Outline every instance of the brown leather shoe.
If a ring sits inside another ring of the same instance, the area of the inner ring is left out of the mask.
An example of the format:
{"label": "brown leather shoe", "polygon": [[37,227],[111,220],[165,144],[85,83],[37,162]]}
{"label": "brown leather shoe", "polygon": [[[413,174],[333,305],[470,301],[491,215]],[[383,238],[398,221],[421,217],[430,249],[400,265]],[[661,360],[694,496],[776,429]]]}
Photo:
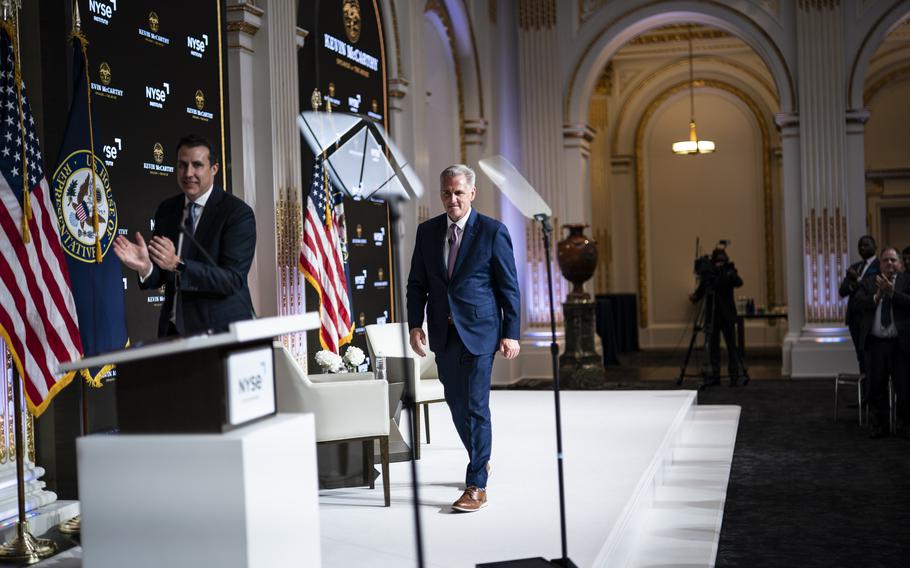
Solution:
{"label": "brown leather shoe", "polygon": [[487,499],[486,490],[479,489],[475,486],[468,486],[461,497],[453,505],[453,509],[463,512],[475,512],[487,505]]}

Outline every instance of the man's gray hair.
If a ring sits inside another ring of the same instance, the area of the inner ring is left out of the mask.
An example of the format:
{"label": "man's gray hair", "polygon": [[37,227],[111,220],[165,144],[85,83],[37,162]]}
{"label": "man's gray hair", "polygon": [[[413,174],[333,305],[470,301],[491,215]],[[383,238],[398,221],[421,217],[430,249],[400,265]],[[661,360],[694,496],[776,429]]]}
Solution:
{"label": "man's gray hair", "polygon": [[448,167],[443,170],[440,175],[440,186],[442,187],[446,180],[463,174],[466,178],[466,182],[469,187],[474,187],[476,175],[473,169],[466,165],[462,164],[456,164]]}

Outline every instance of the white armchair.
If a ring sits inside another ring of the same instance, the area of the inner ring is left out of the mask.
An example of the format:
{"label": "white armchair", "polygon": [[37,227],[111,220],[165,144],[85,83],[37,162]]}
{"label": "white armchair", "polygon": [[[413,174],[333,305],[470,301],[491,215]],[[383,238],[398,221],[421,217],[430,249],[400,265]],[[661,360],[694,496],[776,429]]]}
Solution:
{"label": "white armchair", "polygon": [[365,482],[374,489],[373,461],[374,440],[379,439],[385,507],[390,505],[388,384],[386,380],[374,380],[373,373],[345,373],[307,376],[287,350],[279,343],[274,343],[277,410],[281,412],[296,413],[306,412],[314,414],[317,443],[348,441],[364,441],[365,462]]}
{"label": "white armchair", "polygon": [[415,458],[420,460],[420,407],[423,405],[426,441],[430,444],[429,404],[444,401],[444,388],[439,380],[434,354],[427,349],[427,357],[421,357],[414,352],[408,342],[409,331],[406,323],[391,323],[389,324],[372,324],[365,327],[368,349],[372,360],[380,356],[412,359],[414,367],[412,375],[415,379],[413,387],[415,398],[414,414],[416,427],[414,432],[416,443],[414,450]]}

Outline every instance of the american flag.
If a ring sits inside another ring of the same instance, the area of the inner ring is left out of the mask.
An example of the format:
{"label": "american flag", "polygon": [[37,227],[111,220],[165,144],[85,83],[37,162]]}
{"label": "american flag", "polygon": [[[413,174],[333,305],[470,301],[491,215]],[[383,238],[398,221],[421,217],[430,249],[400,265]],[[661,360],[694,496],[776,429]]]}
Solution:
{"label": "american flag", "polygon": [[[0,326],[0,330],[21,376],[29,410],[37,416],[43,412],[55,394],[72,380],[74,373],[56,377],[58,364],[78,359],[82,352],[74,299],[71,291],[66,261],[61,245],[50,189],[44,176],[41,153],[34,120],[25,96],[25,86],[21,84],[21,99],[16,78],[17,59],[7,29],[0,27],[0,174]],[[30,210],[31,214],[23,229],[23,214]]]}
{"label": "american flag", "polygon": [[299,257],[300,267],[308,281],[316,290],[320,299],[320,343],[324,349],[337,353],[342,345],[350,341],[353,335],[351,312],[340,242],[327,189],[328,184],[322,167],[322,157],[317,157],[314,163],[313,177],[307,203],[303,235],[303,245]]}

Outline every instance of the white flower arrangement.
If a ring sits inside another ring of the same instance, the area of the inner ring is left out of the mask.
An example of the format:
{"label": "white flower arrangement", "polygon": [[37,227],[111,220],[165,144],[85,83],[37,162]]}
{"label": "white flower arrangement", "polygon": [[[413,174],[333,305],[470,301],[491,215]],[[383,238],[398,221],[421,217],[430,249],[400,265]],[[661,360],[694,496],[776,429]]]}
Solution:
{"label": "white flower arrangement", "polygon": [[350,372],[356,371],[359,366],[365,362],[365,354],[361,349],[355,346],[349,346],[346,351],[343,360],[346,367]]}
{"label": "white flower arrangement", "polygon": [[316,362],[320,367],[324,373],[335,373],[339,372],[343,369],[344,364],[341,356],[333,352],[325,350],[321,350],[316,353],[315,358]]}
{"label": "white flower arrangement", "polygon": [[343,357],[333,352],[325,350],[321,350],[316,353],[315,358],[316,362],[324,373],[354,372],[365,362],[365,354],[360,348],[353,346],[348,346]]}

